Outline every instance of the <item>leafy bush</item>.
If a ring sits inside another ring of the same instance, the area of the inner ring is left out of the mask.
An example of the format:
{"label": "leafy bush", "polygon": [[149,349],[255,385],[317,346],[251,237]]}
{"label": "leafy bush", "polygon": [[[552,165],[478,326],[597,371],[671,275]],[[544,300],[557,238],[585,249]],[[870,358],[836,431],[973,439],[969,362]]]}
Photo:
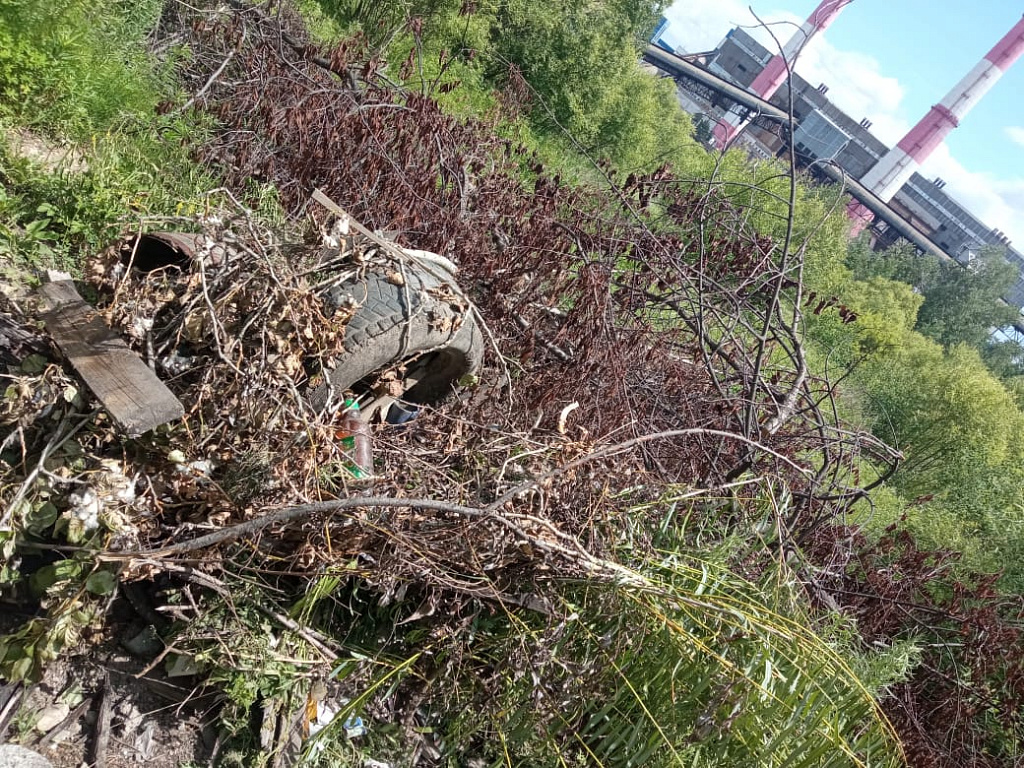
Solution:
{"label": "leafy bush", "polygon": [[202,138],[204,128],[190,115],[158,114],[161,100],[174,98],[169,68],[146,55],[143,43],[160,16],[163,0],[110,0],[39,3],[32,0],[0,0],[0,139],[9,132],[40,147],[60,146],[69,160],[62,163],[32,160],[33,155],[17,150],[18,141],[0,141],[0,253],[9,267],[49,265],[75,272],[83,254],[106,245],[127,222],[148,216],[187,212],[198,192],[217,185],[190,157],[190,148]]}
{"label": "leafy bush", "polygon": [[[368,3],[357,0],[319,0],[320,12],[334,20],[337,33],[360,31],[392,64],[392,73],[411,85],[433,91],[442,81],[441,102],[454,102],[480,116],[508,96],[510,81],[521,77],[524,90],[518,103],[539,141],[553,136],[572,145],[561,150],[561,160],[573,166],[570,155],[582,149],[597,157],[611,160],[624,171],[651,170],[666,162],[681,163],[685,155],[696,150],[691,119],[678,107],[671,82],[660,82],[637,66],[639,43],[648,35],[663,4],[634,0],[615,3],[553,4],[530,0],[517,0],[489,5],[454,0]],[[455,97],[443,95],[458,84]]]}
{"label": "leafy bush", "polygon": [[26,159],[14,157],[0,145],[0,254],[13,264],[24,266],[48,265],[75,272],[83,256],[107,245],[127,225],[147,216],[189,214],[196,210],[201,192],[217,186],[210,174],[191,160],[189,145],[202,135],[201,130],[186,120],[167,117],[144,125],[137,125],[131,133],[111,132],[96,137],[87,156],[87,168],[80,171],[50,170]]}
{"label": "leafy bush", "polygon": [[58,3],[43,3],[32,0],[0,0],[0,116],[53,133],[64,133],[81,140],[98,130],[104,130],[124,114],[152,113],[160,89],[154,87],[158,80],[151,61],[143,55],[141,40],[155,22],[162,4],[160,0],[132,3],[121,0],[70,0]]}
{"label": "leafy bush", "polygon": [[981,350],[990,337],[992,329],[1006,326],[1018,317],[1019,308],[1008,306],[1001,301],[1017,279],[1018,272],[998,249],[986,249],[967,266],[929,255],[919,254],[905,242],[882,253],[873,253],[862,240],[851,244],[848,262],[856,278],[881,277],[899,281],[913,287],[924,299],[918,314],[916,330],[949,348],[963,342]]}

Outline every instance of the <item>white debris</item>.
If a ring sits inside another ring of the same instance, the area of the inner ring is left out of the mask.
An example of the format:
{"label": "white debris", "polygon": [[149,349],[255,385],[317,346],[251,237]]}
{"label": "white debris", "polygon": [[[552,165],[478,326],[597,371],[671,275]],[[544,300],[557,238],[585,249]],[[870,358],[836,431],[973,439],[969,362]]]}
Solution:
{"label": "white debris", "polygon": [[214,465],[212,461],[204,459],[190,462],[181,462],[175,464],[175,470],[180,474],[196,478],[208,478],[212,472]]}
{"label": "white debris", "polygon": [[51,762],[38,753],[17,745],[7,744],[0,744],[0,768],[53,768]]}
{"label": "white debris", "polygon": [[102,485],[106,491],[103,501],[116,501],[126,504],[132,504],[136,498],[136,479],[126,476],[120,463],[114,460],[105,460],[100,463],[106,472],[101,479]]}
{"label": "white debris", "polygon": [[401,248],[406,254],[413,258],[414,261],[424,261],[434,265],[439,266],[454,276],[458,270],[457,265],[449,259],[433,252],[417,249]]}
{"label": "white debris", "polygon": [[92,488],[86,488],[80,493],[72,493],[69,497],[70,507],[68,511],[69,516],[80,524],[85,531],[92,531],[99,527],[99,514],[102,508],[99,498]]}
{"label": "white debris", "polygon": [[182,356],[177,351],[172,353],[161,359],[160,364],[165,372],[171,376],[177,376],[195,367],[197,363],[195,357]]}
{"label": "white debris", "polygon": [[115,460],[103,460],[98,470],[92,474],[90,484],[80,490],[70,494],[68,498],[69,504],[67,515],[82,531],[89,532],[98,529],[102,519],[111,527],[111,521],[116,521],[112,528],[116,529],[128,524],[117,513],[118,508],[132,505],[137,499],[136,478],[125,475],[122,465]]}
{"label": "white debris", "polygon": [[330,724],[338,714],[338,709],[326,702],[321,701],[317,703],[317,717],[309,722],[309,737],[312,738]]}
{"label": "white debris", "polygon": [[350,234],[350,218],[346,215],[335,221],[330,231],[326,232],[322,231],[321,234],[324,245],[329,248],[336,248],[340,247],[342,239],[346,237]]}
{"label": "white debris", "polygon": [[152,329],[154,324],[153,318],[140,316],[135,317],[129,330],[130,335],[134,338],[143,340]]}

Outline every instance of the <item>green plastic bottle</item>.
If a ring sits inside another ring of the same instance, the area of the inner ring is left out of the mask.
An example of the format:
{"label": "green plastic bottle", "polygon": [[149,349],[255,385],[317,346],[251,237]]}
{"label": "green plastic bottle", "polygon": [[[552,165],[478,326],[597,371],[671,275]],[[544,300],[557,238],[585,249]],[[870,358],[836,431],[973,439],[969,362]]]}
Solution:
{"label": "green plastic bottle", "polygon": [[344,466],[356,480],[365,481],[372,479],[373,471],[372,442],[368,425],[360,418],[358,401],[352,399],[346,399],[340,433],[342,447],[348,454],[351,461]]}

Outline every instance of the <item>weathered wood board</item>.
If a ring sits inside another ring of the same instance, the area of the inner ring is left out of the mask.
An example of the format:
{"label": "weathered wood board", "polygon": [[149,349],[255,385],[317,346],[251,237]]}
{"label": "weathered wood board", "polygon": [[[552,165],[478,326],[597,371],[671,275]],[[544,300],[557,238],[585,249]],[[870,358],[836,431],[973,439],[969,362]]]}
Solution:
{"label": "weathered wood board", "polygon": [[59,279],[43,285],[39,290],[48,308],[43,318],[48,330],[63,353],[116,423],[131,436],[137,436],[165,423],[182,418],[184,407],[149,367],[115,334],[80,296],[69,279]]}

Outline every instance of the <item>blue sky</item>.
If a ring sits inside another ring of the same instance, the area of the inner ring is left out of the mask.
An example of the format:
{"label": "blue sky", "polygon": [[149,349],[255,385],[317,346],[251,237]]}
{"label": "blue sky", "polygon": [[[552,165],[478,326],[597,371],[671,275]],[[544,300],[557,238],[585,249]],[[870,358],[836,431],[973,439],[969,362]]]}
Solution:
{"label": "blue sky", "polygon": [[[1021,19],[1024,7],[1020,0],[853,0],[824,34],[808,46],[797,65],[797,71],[812,82],[825,82],[830,88],[829,96],[853,117],[871,118],[875,135],[892,145]],[[1007,231],[1017,249],[1024,249],[1024,56],[965,119],[921,170],[928,177],[940,176],[948,182],[947,190],[989,225]],[[755,24],[750,8],[765,20],[783,22],[773,30],[785,42],[794,29],[784,23],[805,20],[820,0],[679,0],[665,13],[671,23],[665,37],[691,51],[712,49],[732,26]],[[762,33],[762,42],[770,46],[770,39]]]}

